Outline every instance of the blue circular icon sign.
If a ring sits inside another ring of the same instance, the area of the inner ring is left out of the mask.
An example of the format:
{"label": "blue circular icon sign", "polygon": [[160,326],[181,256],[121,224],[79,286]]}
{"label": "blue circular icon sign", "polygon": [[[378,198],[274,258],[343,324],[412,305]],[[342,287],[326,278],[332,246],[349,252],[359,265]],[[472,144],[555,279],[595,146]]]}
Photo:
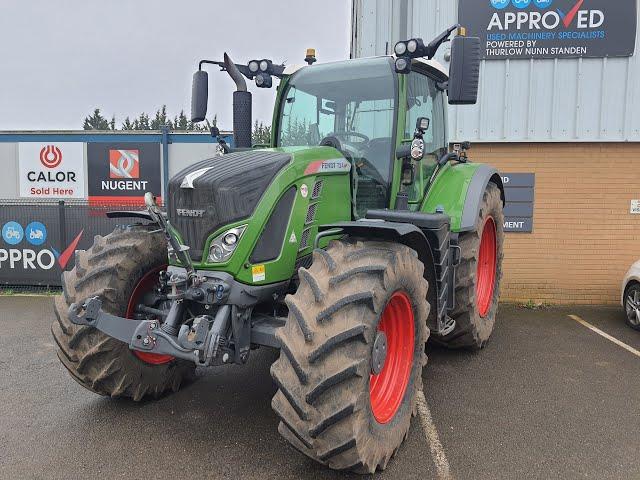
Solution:
{"label": "blue circular icon sign", "polygon": [[29,223],[25,229],[25,236],[27,241],[33,245],[37,246],[42,245],[45,241],[47,237],[47,233],[45,225],[40,222],[35,221],[30,223]]}
{"label": "blue circular icon sign", "polygon": [[512,0],[512,4],[517,8],[520,9],[524,9],[529,7],[531,3],[531,0]]}
{"label": "blue circular icon sign", "polygon": [[507,7],[509,5],[510,1],[511,0],[490,0],[493,7],[497,9],[503,9]]}
{"label": "blue circular icon sign", "polygon": [[5,224],[2,229],[2,236],[5,242],[11,245],[15,245],[21,242],[24,236],[24,232],[22,226],[18,223],[14,221],[10,221]]}
{"label": "blue circular icon sign", "polygon": [[552,4],[553,2],[553,0],[533,0],[534,3],[538,8],[543,9],[549,8]]}

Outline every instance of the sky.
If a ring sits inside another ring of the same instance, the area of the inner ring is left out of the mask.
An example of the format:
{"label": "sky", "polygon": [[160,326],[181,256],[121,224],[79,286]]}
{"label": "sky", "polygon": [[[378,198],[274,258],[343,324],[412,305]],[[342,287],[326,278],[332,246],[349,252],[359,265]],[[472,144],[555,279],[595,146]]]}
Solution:
{"label": "sky", "polygon": [[[276,63],[303,63],[306,48],[316,48],[319,63],[349,58],[351,0],[171,0],[3,0],[0,12],[0,130],[80,130],[84,117],[98,107],[109,118],[115,114],[118,128],[126,116],[134,117],[143,111],[152,114],[165,103],[171,117],[183,109],[189,116],[191,77],[200,59],[222,60],[223,52],[227,52],[236,63],[245,63],[252,59],[270,58]],[[232,130],[232,93],[235,85],[227,75],[213,67],[209,72],[209,117],[217,112],[220,129]],[[270,124],[275,89],[257,89],[251,82],[247,82],[254,95],[253,118]]]}

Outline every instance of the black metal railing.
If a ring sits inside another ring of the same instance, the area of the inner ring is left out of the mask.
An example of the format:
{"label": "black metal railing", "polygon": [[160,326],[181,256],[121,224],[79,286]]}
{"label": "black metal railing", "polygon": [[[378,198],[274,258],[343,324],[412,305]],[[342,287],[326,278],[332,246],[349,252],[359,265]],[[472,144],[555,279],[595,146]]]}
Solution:
{"label": "black metal railing", "polygon": [[138,223],[140,219],[108,218],[105,213],[112,210],[143,210],[144,206],[138,201],[101,204],[85,200],[32,200],[0,199],[0,224],[2,231],[0,242],[0,285],[4,285],[4,290],[19,290],[29,286],[40,291],[61,286],[61,273],[74,267],[76,249],[86,249],[91,246],[96,235],[107,235],[118,225]]}

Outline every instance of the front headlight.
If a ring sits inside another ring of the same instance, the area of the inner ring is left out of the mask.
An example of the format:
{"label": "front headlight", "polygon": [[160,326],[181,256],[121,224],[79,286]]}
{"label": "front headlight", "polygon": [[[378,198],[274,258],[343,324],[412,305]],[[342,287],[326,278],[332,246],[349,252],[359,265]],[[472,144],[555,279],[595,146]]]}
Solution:
{"label": "front headlight", "polygon": [[208,256],[208,262],[213,263],[221,263],[227,261],[231,256],[235,250],[242,235],[246,228],[246,224],[242,226],[235,227],[224,232],[213,240],[211,243]]}

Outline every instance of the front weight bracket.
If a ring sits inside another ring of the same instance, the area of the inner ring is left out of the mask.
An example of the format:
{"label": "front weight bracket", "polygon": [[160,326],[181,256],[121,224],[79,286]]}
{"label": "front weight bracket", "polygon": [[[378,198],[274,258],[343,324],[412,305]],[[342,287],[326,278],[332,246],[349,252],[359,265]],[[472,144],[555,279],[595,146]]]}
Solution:
{"label": "front weight bracket", "polygon": [[102,303],[100,297],[92,297],[81,305],[73,303],[69,308],[68,317],[73,324],[93,327],[118,340],[128,344],[130,349],[159,354],[164,354],[192,361],[197,362],[199,357],[199,351],[194,349],[187,349],[182,347],[169,335],[161,330],[159,322],[155,320],[138,320],[119,317],[106,312],[101,309]]}

